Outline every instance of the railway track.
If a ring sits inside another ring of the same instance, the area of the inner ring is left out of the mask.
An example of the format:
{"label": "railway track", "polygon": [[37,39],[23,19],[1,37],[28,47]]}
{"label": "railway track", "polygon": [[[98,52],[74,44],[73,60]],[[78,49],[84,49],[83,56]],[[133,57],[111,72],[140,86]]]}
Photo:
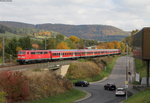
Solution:
{"label": "railway track", "polygon": [[0,67],[0,71],[7,70],[11,70],[20,71],[25,70],[38,69],[42,69],[46,68],[53,69],[51,67],[58,65],[62,65],[69,64],[77,60],[64,60],[62,61],[57,61],[53,62],[55,61],[51,62],[43,63],[29,64],[23,65],[19,65],[15,64],[17,65],[2,66]]}

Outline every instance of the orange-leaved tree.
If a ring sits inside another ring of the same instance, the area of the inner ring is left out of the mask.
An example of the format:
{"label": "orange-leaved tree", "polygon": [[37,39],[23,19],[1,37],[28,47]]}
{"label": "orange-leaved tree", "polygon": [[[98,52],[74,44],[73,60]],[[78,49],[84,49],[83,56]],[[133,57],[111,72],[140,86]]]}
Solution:
{"label": "orange-leaved tree", "polygon": [[39,49],[41,47],[37,44],[35,43],[31,45],[33,46],[32,47],[35,49]]}
{"label": "orange-leaved tree", "polygon": [[59,49],[70,49],[67,44],[66,42],[60,42],[59,45],[58,43],[56,48]]}
{"label": "orange-leaved tree", "polygon": [[72,35],[72,36],[69,37],[70,40],[75,43],[77,43],[81,40],[77,37]]}

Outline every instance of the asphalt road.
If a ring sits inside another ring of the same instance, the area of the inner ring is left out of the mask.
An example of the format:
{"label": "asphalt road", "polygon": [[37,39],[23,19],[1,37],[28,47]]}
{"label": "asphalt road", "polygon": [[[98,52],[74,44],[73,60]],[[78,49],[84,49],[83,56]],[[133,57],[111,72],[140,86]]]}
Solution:
{"label": "asphalt road", "polygon": [[[117,87],[124,87],[126,77],[125,73],[126,75],[126,65],[127,61],[126,63],[127,58],[126,60],[127,57],[123,56],[125,57],[120,57],[118,58],[114,67],[110,76],[105,81],[101,82],[96,82],[89,85],[91,86],[87,87],[78,87],[76,88],[84,90],[90,93],[91,95],[90,97],[82,101],[76,102],[79,103],[118,103],[126,99],[124,98],[126,97],[116,97],[115,95],[115,91],[110,91],[104,90],[104,85],[107,83],[115,83]],[[130,58],[130,63],[133,64],[133,58],[129,57],[128,57],[128,61]],[[132,94],[130,93],[129,93],[130,95]]]}

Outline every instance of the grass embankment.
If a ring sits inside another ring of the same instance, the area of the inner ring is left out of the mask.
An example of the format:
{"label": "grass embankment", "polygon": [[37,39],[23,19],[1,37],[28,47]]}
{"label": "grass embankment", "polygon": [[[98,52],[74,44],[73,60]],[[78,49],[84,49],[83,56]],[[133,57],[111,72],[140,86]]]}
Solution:
{"label": "grass embankment", "polygon": [[[149,99],[150,95],[150,89],[148,90],[149,89],[142,91],[141,91],[138,93],[132,96],[126,101],[123,103],[150,103],[150,97]],[[146,66],[145,62],[141,61],[143,60],[135,59],[135,64],[136,72],[140,74],[140,78],[145,77],[146,77]],[[135,82],[133,83],[135,84],[139,84],[141,83]]]}
{"label": "grass embankment", "polygon": [[77,90],[76,90],[72,88],[72,83],[68,80],[66,78],[62,78],[54,73],[49,71],[37,71],[37,70],[33,72],[29,71],[25,72],[25,73],[29,79],[30,89],[30,98],[34,101],[23,102],[26,103],[71,103],[76,100],[85,96],[87,94],[81,91]]}
{"label": "grass embankment", "polygon": [[150,90],[145,90],[136,94],[131,97],[126,101],[123,103],[150,103]]}
{"label": "grass embankment", "polygon": [[24,102],[27,103],[73,103],[74,101],[83,97],[87,94],[85,93],[75,89],[72,89],[72,90],[65,92],[65,93],[54,96],[52,96],[50,97],[37,100],[35,100],[28,102]]}
{"label": "grass embankment", "polygon": [[109,76],[112,71],[113,68],[115,64],[118,57],[115,57],[109,60],[108,61],[106,66],[103,71],[98,75],[100,75],[100,79],[104,79],[102,78]]}
{"label": "grass embankment", "polygon": [[146,66],[145,62],[141,61],[143,60],[135,59],[135,62],[136,72],[139,73],[141,78],[144,77],[146,77]]}
{"label": "grass embankment", "polygon": [[102,79],[110,74],[117,58],[118,57],[106,57],[104,58],[99,58],[87,60],[79,60],[78,62],[74,63],[71,64],[67,73],[66,77],[73,81],[74,82],[80,80],[85,80],[91,82],[97,81]]}

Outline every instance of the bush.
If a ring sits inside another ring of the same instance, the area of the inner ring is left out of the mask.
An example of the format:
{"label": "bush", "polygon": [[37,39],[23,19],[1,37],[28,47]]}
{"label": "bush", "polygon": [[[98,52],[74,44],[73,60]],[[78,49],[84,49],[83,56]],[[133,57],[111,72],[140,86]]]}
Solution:
{"label": "bush", "polygon": [[62,78],[62,77],[55,74],[51,72],[47,71],[27,71],[26,73],[25,71],[25,75],[28,77],[29,81],[30,93],[30,98],[33,99],[41,98],[45,97],[52,96],[62,93],[63,93],[67,90],[73,89],[72,88],[72,83],[66,79]]}
{"label": "bush", "polygon": [[5,96],[6,98],[6,93],[2,91],[0,93],[0,103],[6,103],[6,99]]}
{"label": "bush", "polygon": [[7,94],[6,98],[8,103],[12,103],[14,102],[28,99],[29,95],[29,87],[27,78],[20,72],[16,71],[4,71],[0,72],[0,88]]}
{"label": "bush", "polygon": [[93,77],[99,74],[101,70],[98,66],[98,65],[94,63],[89,61],[90,62],[83,62],[85,63],[81,62],[72,63],[69,68],[66,76],[70,79],[84,79],[89,77]]}

